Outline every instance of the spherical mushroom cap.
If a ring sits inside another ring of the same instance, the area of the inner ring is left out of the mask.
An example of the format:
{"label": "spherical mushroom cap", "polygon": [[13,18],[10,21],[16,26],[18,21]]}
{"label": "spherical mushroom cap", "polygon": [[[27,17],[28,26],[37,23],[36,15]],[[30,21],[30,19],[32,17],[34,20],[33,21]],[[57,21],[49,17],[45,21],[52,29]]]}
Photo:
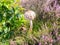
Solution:
{"label": "spherical mushroom cap", "polygon": [[35,12],[30,10],[27,11],[27,13],[26,11],[24,15],[26,19],[30,20],[34,20],[34,19],[36,16]]}

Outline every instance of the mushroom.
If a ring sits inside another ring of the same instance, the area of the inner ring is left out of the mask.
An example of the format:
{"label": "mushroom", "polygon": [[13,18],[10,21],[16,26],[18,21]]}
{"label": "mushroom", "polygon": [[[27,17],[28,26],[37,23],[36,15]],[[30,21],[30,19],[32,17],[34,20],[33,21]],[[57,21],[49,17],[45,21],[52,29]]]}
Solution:
{"label": "mushroom", "polygon": [[33,21],[36,16],[35,12],[31,10],[29,10],[25,12],[24,17],[28,20],[30,21],[30,30],[32,30],[33,26],[33,24],[32,19]]}

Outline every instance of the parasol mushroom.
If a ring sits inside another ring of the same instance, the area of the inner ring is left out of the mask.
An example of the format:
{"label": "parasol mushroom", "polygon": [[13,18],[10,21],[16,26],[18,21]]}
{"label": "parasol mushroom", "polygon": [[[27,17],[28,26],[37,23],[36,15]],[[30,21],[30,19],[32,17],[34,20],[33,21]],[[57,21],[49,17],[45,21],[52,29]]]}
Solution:
{"label": "parasol mushroom", "polygon": [[32,19],[33,21],[36,16],[35,12],[31,10],[29,10],[25,12],[24,17],[28,20],[30,21],[30,30],[32,30],[33,26],[33,24]]}

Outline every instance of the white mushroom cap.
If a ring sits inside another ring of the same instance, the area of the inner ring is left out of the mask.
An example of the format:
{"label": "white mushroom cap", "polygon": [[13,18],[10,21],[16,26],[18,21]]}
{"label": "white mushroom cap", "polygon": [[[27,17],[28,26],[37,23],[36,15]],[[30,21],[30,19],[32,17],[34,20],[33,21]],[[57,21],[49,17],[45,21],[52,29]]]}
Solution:
{"label": "white mushroom cap", "polygon": [[34,19],[36,16],[35,12],[31,10],[28,10],[27,13],[26,11],[24,15],[26,19],[30,20],[34,20]]}

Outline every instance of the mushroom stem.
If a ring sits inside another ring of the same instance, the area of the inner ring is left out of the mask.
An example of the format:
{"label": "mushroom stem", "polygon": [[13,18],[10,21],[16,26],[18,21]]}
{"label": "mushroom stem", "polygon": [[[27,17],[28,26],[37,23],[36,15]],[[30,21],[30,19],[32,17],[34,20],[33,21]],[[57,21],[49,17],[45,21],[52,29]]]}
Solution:
{"label": "mushroom stem", "polygon": [[31,19],[30,21],[30,29],[31,31],[33,27],[33,23]]}

